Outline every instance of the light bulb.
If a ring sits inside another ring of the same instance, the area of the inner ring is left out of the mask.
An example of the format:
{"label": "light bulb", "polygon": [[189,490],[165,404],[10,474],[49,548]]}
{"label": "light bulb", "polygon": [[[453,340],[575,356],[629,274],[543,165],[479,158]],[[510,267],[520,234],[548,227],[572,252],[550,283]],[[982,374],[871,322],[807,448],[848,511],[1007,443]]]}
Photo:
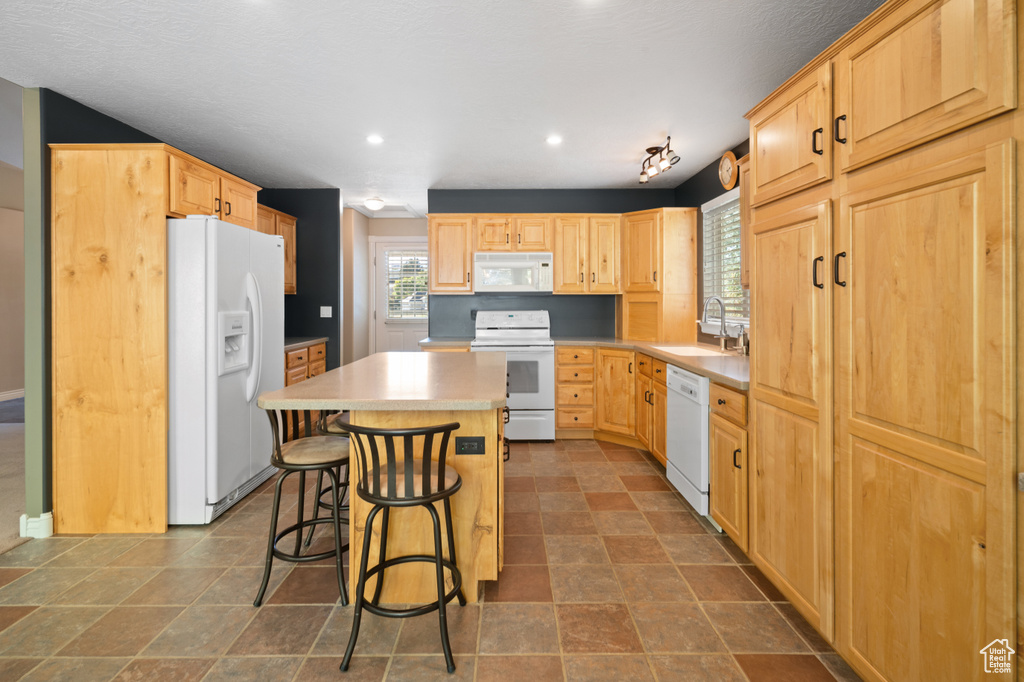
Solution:
{"label": "light bulb", "polygon": [[647,169],[647,173],[649,177],[653,177],[659,174],[659,170],[656,165],[652,163]]}
{"label": "light bulb", "polygon": [[383,200],[377,197],[366,199],[363,203],[366,208],[372,211],[377,211],[383,208],[385,204]]}
{"label": "light bulb", "polygon": [[667,170],[671,167],[671,163],[668,158],[661,157],[658,165],[661,171]]}

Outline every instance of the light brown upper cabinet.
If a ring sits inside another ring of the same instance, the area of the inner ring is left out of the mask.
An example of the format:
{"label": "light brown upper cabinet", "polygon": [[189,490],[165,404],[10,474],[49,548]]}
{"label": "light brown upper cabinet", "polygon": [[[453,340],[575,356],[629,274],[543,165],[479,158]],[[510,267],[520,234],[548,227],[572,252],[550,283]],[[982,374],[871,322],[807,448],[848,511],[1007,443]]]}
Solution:
{"label": "light brown upper cabinet", "polygon": [[832,138],[837,142],[840,169],[853,169],[1016,107],[1014,2],[1010,0],[912,0],[902,4],[846,46],[835,59],[835,84],[836,102]]}
{"label": "light brown upper cabinet", "polygon": [[429,287],[430,293],[472,293],[472,251],[474,224],[473,215],[457,214],[450,215],[436,214],[429,216],[428,231]]}
{"label": "light brown upper cabinet", "polygon": [[738,160],[738,166],[740,194],[741,251],[741,268],[740,281],[742,289],[750,289],[750,271],[751,251],[750,246],[752,238],[751,230],[752,222],[751,213],[750,182],[751,170],[750,155],[748,154]]}
{"label": "light brown upper cabinet", "polygon": [[476,216],[476,241],[475,250],[480,251],[504,251],[549,252],[553,250],[553,217],[545,215],[480,215]]}
{"label": "light brown upper cabinet", "polygon": [[554,293],[598,293],[602,294],[619,293],[619,255],[620,215],[587,216],[583,215],[560,215],[554,219],[554,254],[555,258]]}
{"label": "light brown upper cabinet", "polygon": [[284,241],[284,261],[285,265],[284,280],[284,294],[293,294],[297,293],[296,236],[296,228],[297,222],[294,217],[262,205],[257,205],[257,230],[267,234],[283,236]]}
{"label": "light brown upper cabinet", "polygon": [[658,280],[658,272],[661,266],[662,224],[662,215],[659,209],[623,215],[623,251],[624,293],[656,292],[660,290],[660,284]]}
{"label": "light brown upper cabinet", "polygon": [[223,172],[190,156],[169,150],[169,174],[168,215],[179,217],[196,214],[214,215],[223,220],[252,229],[257,229],[257,194],[259,187]]}

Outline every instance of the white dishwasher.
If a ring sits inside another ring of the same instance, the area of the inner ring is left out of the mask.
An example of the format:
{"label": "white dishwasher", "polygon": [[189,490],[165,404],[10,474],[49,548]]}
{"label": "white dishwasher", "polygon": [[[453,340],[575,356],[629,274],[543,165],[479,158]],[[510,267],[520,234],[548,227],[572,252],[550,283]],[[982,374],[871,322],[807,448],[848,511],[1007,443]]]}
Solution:
{"label": "white dishwasher", "polygon": [[667,478],[700,515],[708,516],[709,509],[709,379],[668,364],[666,382],[668,391],[667,410]]}

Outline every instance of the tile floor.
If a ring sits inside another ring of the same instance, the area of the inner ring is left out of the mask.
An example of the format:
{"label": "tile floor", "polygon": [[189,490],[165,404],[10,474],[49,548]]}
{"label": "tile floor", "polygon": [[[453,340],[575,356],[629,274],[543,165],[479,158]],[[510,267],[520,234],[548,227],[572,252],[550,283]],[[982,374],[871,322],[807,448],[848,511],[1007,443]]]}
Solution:
{"label": "tile floor", "polygon": [[731,543],[698,519],[665,481],[662,469],[640,450],[591,441],[514,444],[506,472],[505,567],[498,581],[486,584],[481,602],[461,608],[454,602],[448,610],[457,671],[445,674],[434,614],[404,621],[366,615],[350,672],[337,671],[350,631],[351,607],[340,607],[332,566],[277,564],[263,608],[251,606],[260,580],[272,497],[268,483],[208,527],[175,527],[167,535],[62,537],[31,541],[0,556],[0,680],[531,680],[716,680],[854,680],[859,679]]}

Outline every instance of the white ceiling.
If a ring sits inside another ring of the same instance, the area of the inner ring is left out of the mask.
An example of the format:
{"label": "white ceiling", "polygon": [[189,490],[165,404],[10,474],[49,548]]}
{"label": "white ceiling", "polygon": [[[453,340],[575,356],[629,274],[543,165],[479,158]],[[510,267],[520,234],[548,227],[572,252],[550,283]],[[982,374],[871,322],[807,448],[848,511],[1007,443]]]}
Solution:
{"label": "white ceiling", "polygon": [[[682,159],[671,172],[654,179],[647,187],[674,187],[748,136],[744,113],[879,4],[880,0],[398,0],[372,2],[347,0],[4,0],[0,5],[0,76],[24,87],[48,87],[266,187],[339,187],[347,204],[373,196],[425,212],[427,189],[636,188],[644,148],[660,144],[668,134]],[[565,139],[559,147],[548,146],[544,139],[555,132]],[[371,132],[383,136],[384,144],[372,147],[365,140]]]}

